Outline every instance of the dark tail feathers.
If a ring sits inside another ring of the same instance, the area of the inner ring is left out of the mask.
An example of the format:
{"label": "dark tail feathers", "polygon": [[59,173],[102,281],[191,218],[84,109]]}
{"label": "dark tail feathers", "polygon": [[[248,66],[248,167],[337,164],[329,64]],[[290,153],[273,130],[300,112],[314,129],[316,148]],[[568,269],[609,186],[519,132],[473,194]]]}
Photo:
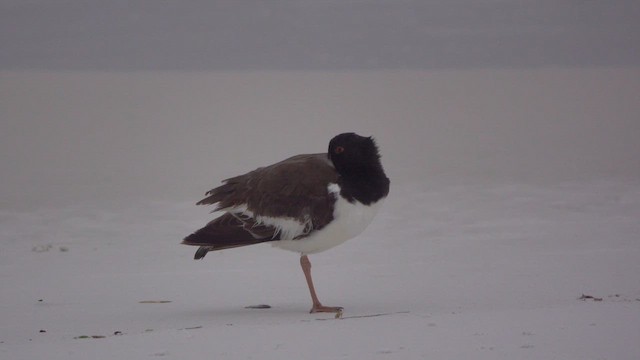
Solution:
{"label": "dark tail feathers", "polygon": [[211,250],[212,250],[210,247],[206,246],[200,246],[196,252],[194,256],[194,260],[198,260],[204,258],[207,253]]}

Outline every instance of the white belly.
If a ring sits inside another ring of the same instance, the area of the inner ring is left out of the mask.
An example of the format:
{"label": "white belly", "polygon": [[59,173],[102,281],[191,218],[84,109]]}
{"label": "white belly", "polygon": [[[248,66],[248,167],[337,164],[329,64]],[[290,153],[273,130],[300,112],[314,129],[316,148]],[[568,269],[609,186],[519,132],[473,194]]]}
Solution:
{"label": "white belly", "polygon": [[366,206],[357,201],[350,203],[344,199],[339,194],[339,187],[335,184],[331,184],[328,190],[336,195],[337,200],[334,206],[333,221],[320,230],[312,233],[306,238],[294,240],[282,240],[271,243],[276,247],[305,254],[310,254],[324,251],[341,244],[346,241],[362,233],[371,222],[381,206],[384,198],[375,203]]}

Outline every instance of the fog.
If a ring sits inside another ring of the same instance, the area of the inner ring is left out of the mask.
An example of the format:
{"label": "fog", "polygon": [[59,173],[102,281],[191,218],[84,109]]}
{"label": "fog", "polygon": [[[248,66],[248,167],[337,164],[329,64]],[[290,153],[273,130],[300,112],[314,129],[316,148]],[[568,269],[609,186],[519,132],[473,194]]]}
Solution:
{"label": "fog", "polygon": [[622,177],[636,179],[640,176],[640,120],[640,58],[637,2],[449,2],[336,2],[196,2],[184,3],[122,2],[88,5],[77,2],[4,1],[0,6],[2,34],[0,60],[0,207],[28,208],[125,199],[195,199],[224,178],[300,153],[325,151],[329,138],[347,130],[376,136],[382,151],[384,164],[396,186],[407,184],[427,187],[444,182],[557,182],[597,177]]}
{"label": "fog", "polygon": [[339,132],[352,131],[377,137],[384,163],[396,187],[406,183],[430,185],[436,182],[517,181],[531,182],[577,180],[592,177],[622,176],[637,179],[640,174],[640,121],[640,69],[549,69],[539,70],[391,71],[361,72],[146,73],[2,73],[2,130],[0,135],[3,207],[21,204],[57,204],[141,196],[154,199],[197,199],[203,192],[225,178],[298,153],[325,151],[329,139]]}
{"label": "fog", "polygon": [[636,66],[640,64],[640,23],[640,3],[634,0],[594,1],[562,0],[558,1],[444,0],[427,1],[415,0],[291,0],[277,1],[243,0],[191,1],[117,0],[89,3],[81,1],[3,0],[0,5],[1,67],[15,69],[88,70],[265,70],[308,70],[409,68],[414,69],[487,67],[492,68],[558,66]]}
{"label": "fog", "polygon": [[[364,0],[303,0],[149,1],[1,0],[0,7],[0,353],[9,359],[217,358],[492,359],[639,359],[640,241],[640,1]],[[180,240],[215,217],[194,203],[221,180],[297,154],[326,151],[329,139],[346,130],[376,137],[392,187],[381,211],[363,234],[339,247],[313,256],[314,280],[325,305],[345,306],[342,320],[330,314],[308,314],[309,296],[296,254],[275,250],[265,244],[213,252],[203,261],[192,261],[195,248],[179,245]]]}

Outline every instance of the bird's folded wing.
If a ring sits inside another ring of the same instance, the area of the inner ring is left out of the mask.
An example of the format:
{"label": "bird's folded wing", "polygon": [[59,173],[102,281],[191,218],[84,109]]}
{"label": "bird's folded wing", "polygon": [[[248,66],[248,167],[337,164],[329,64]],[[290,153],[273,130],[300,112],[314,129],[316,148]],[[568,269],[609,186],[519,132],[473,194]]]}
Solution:
{"label": "bird's folded wing", "polygon": [[272,237],[278,234],[282,227],[277,223],[278,219],[298,222],[303,228],[305,233],[322,228],[333,219],[333,208],[336,196],[328,191],[327,185],[338,182],[338,176],[325,154],[307,154],[295,156],[275,164],[257,169],[248,173],[225,180],[224,184],[207,192],[207,197],[197,203],[199,205],[217,205],[214,211],[219,210],[234,214],[245,230],[258,234],[268,234],[273,231]]}
{"label": "bird's folded wing", "polygon": [[183,240],[183,244],[191,245],[210,246],[212,250],[216,250],[254,244],[268,241],[279,240],[275,227],[268,226],[261,224],[257,224],[250,218],[241,219],[231,213],[227,213],[207,223],[207,225],[188,236]]}

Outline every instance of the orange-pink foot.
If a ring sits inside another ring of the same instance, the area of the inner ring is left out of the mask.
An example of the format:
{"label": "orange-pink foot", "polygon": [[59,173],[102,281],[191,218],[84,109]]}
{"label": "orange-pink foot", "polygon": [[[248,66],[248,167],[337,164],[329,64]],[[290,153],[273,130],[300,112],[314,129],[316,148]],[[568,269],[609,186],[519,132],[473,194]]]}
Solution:
{"label": "orange-pink foot", "polygon": [[319,312],[326,313],[335,313],[337,318],[341,317],[343,311],[343,307],[334,307],[319,305],[314,305],[310,311],[310,313],[321,313]]}

